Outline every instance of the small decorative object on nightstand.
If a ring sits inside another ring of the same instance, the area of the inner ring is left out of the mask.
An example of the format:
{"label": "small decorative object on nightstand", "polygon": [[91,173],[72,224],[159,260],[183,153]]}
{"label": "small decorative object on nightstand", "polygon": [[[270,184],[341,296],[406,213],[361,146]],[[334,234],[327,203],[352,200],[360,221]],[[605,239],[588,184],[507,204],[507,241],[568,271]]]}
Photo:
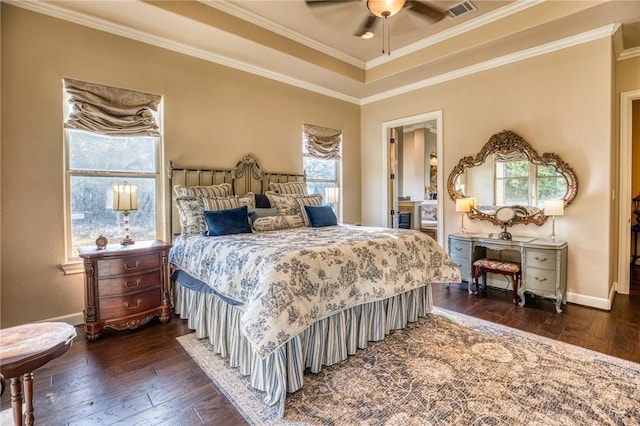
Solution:
{"label": "small decorative object on nightstand", "polygon": [[110,328],[118,330],[133,329],[150,321],[153,317],[158,316],[162,324],[171,320],[171,308],[168,269],[168,254],[171,244],[157,240],[142,242],[130,246],[112,245],[100,250],[94,247],[80,248],[80,257],[84,259],[85,273],[85,305],[84,316],[86,336],[89,341],[99,340],[102,328]]}
{"label": "small decorative object on nightstand", "polygon": [[104,250],[106,247],[108,243],[108,239],[105,237],[101,235],[95,241],[97,250]]}

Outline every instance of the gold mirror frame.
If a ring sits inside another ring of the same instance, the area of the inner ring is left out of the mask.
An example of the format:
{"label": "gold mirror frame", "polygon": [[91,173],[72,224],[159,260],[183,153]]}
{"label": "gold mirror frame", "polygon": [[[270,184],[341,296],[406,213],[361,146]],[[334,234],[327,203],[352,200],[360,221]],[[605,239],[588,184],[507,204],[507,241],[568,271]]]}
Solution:
{"label": "gold mirror frame", "polygon": [[[463,157],[450,173],[447,182],[447,187],[450,198],[454,201],[459,198],[464,198],[464,194],[457,192],[455,188],[455,181],[469,168],[478,166],[484,163],[488,156],[496,153],[506,155],[516,153],[523,153],[530,162],[537,165],[552,166],[557,171],[564,176],[567,182],[567,190],[563,198],[565,208],[570,205],[577,195],[578,183],[575,173],[571,167],[557,155],[553,153],[545,153],[541,156],[521,137],[514,132],[507,130],[494,134],[475,157],[469,156]],[[539,226],[544,224],[548,218],[541,209],[533,214],[518,215],[511,221],[509,225],[534,223]],[[497,220],[493,215],[474,209],[467,214],[469,218],[489,221],[496,225],[500,226],[504,224]],[[519,206],[510,206],[520,211],[526,211],[527,207]]]}

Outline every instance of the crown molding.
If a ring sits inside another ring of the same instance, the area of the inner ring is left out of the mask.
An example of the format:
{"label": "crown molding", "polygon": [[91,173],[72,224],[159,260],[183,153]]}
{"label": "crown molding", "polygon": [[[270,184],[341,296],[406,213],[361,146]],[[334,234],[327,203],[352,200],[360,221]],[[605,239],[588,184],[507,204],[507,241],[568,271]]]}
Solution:
{"label": "crown molding", "polygon": [[617,58],[618,61],[624,60],[636,57],[640,57],[640,46],[633,48],[624,50]]}
{"label": "crown molding", "polygon": [[355,104],[360,106],[360,99],[275,72],[201,49],[160,37],[122,25],[56,6],[52,4],[43,2],[35,2],[24,0],[1,0],[11,5],[56,18],[148,44],[236,69],[324,95]]}
{"label": "crown molding", "polygon": [[204,4],[221,11],[280,35],[335,58],[362,69],[365,67],[365,63],[360,60],[303,35],[278,24],[268,20],[254,13],[228,2],[216,0],[197,0]]}
{"label": "crown molding", "polygon": [[365,70],[373,68],[392,61],[399,58],[460,35],[464,33],[492,23],[509,16],[535,6],[544,2],[544,0],[518,0],[512,3],[455,26],[398,49],[394,50],[392,55],[384,55],[366,62],[365,66]]}
{"label": "crown molding", "polygon": [[611,37],[619,28],[621,24],[611,24],[602,27],[531,48],[462,68],[401,87],[361,99],[361,105],[365,105],[399,95],[477,73],[542,55],[578,45],[606,37]]}
{"label": "crown molding", "polygon": [[[50,3],[24,0],[0,0],[8,4],[60,19],[152,45],[246,72],[316,93],[361,106],[466,76],[537,56],[578,45],[605,37],[613,37],[618,31],[621,24],[611,24],[559,40],[442,74],[397,88],[361,98],[349,95],[297,79],[224,56],[140,31],[118,24],[60,7]],[[640,47],[623,51],[618,60],[640,56]],[[537,4],[540,0],[527,0],[522,4]]]}

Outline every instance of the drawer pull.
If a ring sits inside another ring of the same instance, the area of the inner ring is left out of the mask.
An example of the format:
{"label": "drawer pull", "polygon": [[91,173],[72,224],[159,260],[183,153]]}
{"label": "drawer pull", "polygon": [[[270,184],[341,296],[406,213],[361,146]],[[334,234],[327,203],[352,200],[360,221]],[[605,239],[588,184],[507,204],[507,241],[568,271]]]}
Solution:
{"label": "drawer pull", "polygon": [[535,256],[534,258],[539,261],[542,262],[546,261],[548,259],[545,257],[541,257]]}
{"label": "drawer pull", "polygon": [[547,278],[543,277],[536,277],[538,276],[534,277],[534,279],[538,281],[543,282],[547,280]]}
{"label": "drawer pull", "polygon": [[463,249],[460,247],[454,247],[455,250],[460,251]]}
{"label": "drawer pull", "polygon": [[135,283],[131,284],[128,282],[123,283],[123,285],[124,287],[129,289],[138,287],[140,283],[140,279],[137,279]]}
{"label": "drawer pull", "polygon": [[128,300],[127,302],[124,302],[124,306],[128,309],[135,309],[139,307],[141,303],[141,299],[138,299],[137,301],[137,305],[135,306],[129,306]]}
{"label": "drawer pull", "polygon": [[133,270],[139,267],[139,262],[137,259],[134,266],[130,266],[126,263],[123,264],[124,269],[127,270]]}

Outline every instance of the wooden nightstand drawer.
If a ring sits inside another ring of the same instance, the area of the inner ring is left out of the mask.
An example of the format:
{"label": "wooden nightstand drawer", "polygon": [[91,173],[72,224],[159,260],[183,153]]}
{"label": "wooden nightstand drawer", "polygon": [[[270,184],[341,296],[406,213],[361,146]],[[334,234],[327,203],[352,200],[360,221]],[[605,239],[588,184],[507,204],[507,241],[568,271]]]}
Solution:
{"label": "wooden nightstand drawer", "polygon": [[99,298],[99,309],[100,319],[107,319],[123,317],[141,312],[158,307],[161,303],[161,293],[159,287],[145,291],[124,296]]}
{"label": "wooden nightstand drawer", "polygon": [[104,278],[100,280],[98,292],[98,296],[101,297],[119,295],[124,295],[128,293],[135,292],[149,288],[158,287],[160,283],[160,274],[159,270],[155,270],[143,274],[125,275],[112,278]]}
{"label": "wooden nightstand drawer", "polygon": [[160,267],[160,261],[158,253],[152,254],[133,256],[101,260],[97,262],[98,266],[98,276],[101,277],[112,276],[124,274],[128,274]]}

